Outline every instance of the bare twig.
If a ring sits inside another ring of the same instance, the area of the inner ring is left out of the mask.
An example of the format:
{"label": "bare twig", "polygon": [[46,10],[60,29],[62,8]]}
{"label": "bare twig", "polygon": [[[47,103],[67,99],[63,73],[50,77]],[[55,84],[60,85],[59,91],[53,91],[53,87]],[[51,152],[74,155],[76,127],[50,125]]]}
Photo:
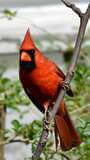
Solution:
{"label": "bare twig", "polygon": [[60,155],[66,159],[66,160],[70,160],[70,159],[67,155],[62,152],[60,152]]}
{"label": "bare twig", "polygon": [[66,155],[66,153],[60,151],[60,149],[56,151],[55,150],[51,150],[52,152],[51,157],[50,155],[49,160],[50,158],[51,160],[58,151],[58,154],[62,157],[67,160],[70,160],[69,156]]}
{"label": "bare twig", "polygon": [[[84,36],[86,27],[90,16],[90,5],[89,5],[87,10],[86,12],[80,20],[81,20],[81,21],[78,34],[77,37],[74,50],[70,66],[69,67],[65,80],[65,83],[68,84],[69,84],[73,76],[75,69],[75,67],[77,63],[77,61],[79,57],[81,46],[81,45],[83,41]],[[51,115],[53,118],[56,113],[58,109],[57,109],[60,104],[61,101],[65,93],[65,91],[63,87],[62,90],[61,90],[56,102],[54,107],[52,111],[53,114]]]}
{"label": "bare twig", "polygon": [[77,117],[75,115],[79,116],[80,115],[87,115],[85,114],[90,113],[90,104],[89,104],[82,106],[82,107],[75,110],[70,113],[72,115],[75,117]]}
{"label": "bare twig", "polygon": [[5,145],[12,143],[19,143],[30,144],[31,142],[31,141],[23,139],[7,139],[9,140],[2,141],[0,142],[0,146]]}
{"label": "bare twig", "polygon": [[[84,36],[87,24],[90,17],[90,4],[89,4],[87,9],[85,13],[84,14],[82,13],[81,12],[75,5],[70,3],[65,0],[61,0],[67,7],[72,8],[72,10],[76,13],[77,13],[80,18],[80,25],[76,41],[73,55],[70,66],[69,67],[65,80],[65,84],[69,85],[70,82],[74,74],[76,63],[77,65],[77,61],[79,57],[81,46],[81,45],[83,41]],[[34,160],[38,160],[47,142],[48,138],[49,128],[48,130],[49,126],[50,123],[47,123],[47,127],[46,128],[44,124],[44,126],[41,137],[40,138],[40,139],[35,152],[33,155],[32,159]],[[48,118],[48,122],[50,122],[54,117],[57,112],[61,102],[65,94],[65,90],[64,88],[66,87],[62,87],[62,88],[58,96],[55,104],[53,108],[49,113]]]}
{"label": "bare twig", "polygon": [[69,1],[65,0],[61,0],[67,7],[72,9],[81,19],[83,15],[83,14],[80,9],[73,4]]}

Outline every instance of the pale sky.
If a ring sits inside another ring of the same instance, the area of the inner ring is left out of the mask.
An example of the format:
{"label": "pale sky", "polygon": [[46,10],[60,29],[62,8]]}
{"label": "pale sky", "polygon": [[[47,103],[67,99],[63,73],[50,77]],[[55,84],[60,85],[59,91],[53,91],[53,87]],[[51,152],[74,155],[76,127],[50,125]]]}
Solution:
{"label": "pale sky", "polygon": [[[59,4],[60,2],[60,0],[0,0],[0,7],[5,7],[3,8],[8,7],[24,7],[28,6],[28,7],[32,6],[41,5],[56,4]],[[83,2],[89,2],[90,0],[72,0],[70,1]]]}

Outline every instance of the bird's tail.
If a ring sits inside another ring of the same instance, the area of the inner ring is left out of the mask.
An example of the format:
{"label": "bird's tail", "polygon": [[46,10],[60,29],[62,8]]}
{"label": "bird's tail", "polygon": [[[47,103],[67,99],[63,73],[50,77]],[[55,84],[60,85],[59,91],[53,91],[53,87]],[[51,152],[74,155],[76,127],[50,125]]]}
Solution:
{"label": "bird's tail", "polygon": [[81,142],[80,137],[75,128],[74,127],[74,126],[71,119],[70,118],[70,117],[67,111],[65,105],[63,100],[60,106],[60,108],[58,112],[55,117],[55,132],[56,144],[56,148],[59,142],[60,142],[61,148],[64,152],[65,151],[72,149],[74,147],[78,146]]}

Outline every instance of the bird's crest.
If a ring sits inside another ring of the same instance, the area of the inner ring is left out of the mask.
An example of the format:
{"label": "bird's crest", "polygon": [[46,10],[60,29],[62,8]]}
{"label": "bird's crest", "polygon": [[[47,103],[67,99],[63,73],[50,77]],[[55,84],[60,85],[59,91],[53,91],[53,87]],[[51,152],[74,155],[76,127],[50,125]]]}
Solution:
{"label": "bird's crest", "polygon": [[31,37],[29,29],[28,29],[26,33],[23,41],[21,45],[20,50],[30,50],[35,47],[34,43]]}

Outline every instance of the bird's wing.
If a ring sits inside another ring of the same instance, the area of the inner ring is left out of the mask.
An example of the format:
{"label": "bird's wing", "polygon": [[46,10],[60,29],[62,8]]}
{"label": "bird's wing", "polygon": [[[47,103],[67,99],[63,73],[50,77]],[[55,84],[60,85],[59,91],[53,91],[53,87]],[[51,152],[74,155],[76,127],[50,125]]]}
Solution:
{"label": "bird's wing", "polygon": [[27,95],[34,104],[36,107],[37,105],[38,110],[39,109],[43,114],[44,112],[45,111],[43,106],[39,104],[36,98],[35,97],[31,97],[33,96],[31,95],[29,90],[26,88],[24,88],[25,91]]}
{"label": "bird's wing", "polygon": [[[56,67],[56,71],[59,76],[63,78],[64,81],[65,79],[65,75],[61,69],[57,66]],[[74,96],[72,90],[70,86],[69,86],[68,90],[66,92],[69,96],[73,97]]]}
{"label": "bird's wing", "polygon": [[56,65],[56,72],[61,78],[62,76],[63,81],[65,79],[65,75],[61,69]]}
{"label": "bird's wing", "polygon": [[46,57],[44,57],[46,61],[45,63],[50,65],[48,66],[54,69],[52,70],[57,73],[63,80],[65,79],[65,75],[62,70],[57,66],[59,65],[55,65],[57,64],[53,62],[53,61]]}

